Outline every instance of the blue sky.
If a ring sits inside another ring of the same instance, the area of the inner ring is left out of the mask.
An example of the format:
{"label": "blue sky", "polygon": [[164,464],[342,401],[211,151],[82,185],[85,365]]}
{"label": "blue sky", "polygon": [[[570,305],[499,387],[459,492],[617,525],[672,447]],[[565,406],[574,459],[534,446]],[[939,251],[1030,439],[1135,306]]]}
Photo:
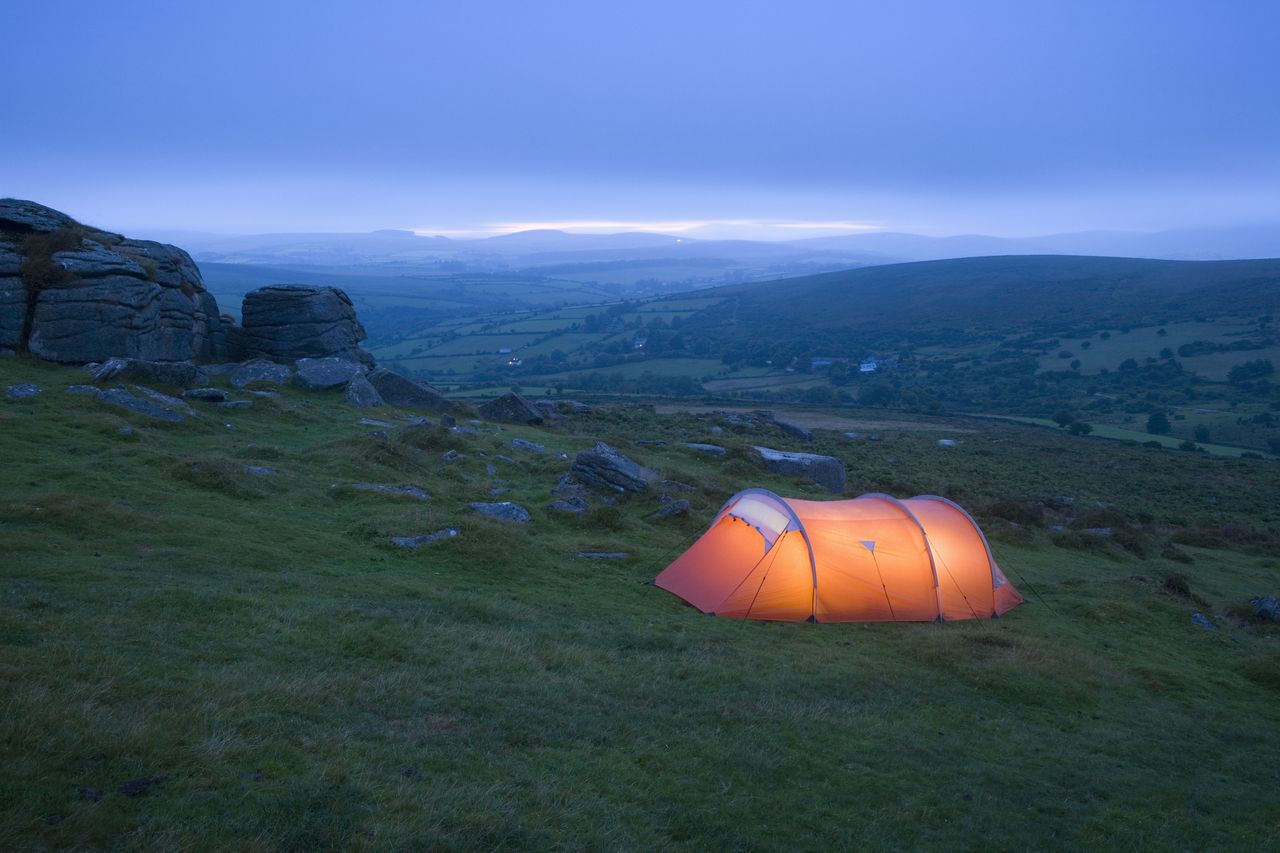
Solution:
{"label": "blue sky", "polygon": [[34,198],[96,223],[119,228],[241,232],[411,228],[433,233],[475,234],[530,226],[661,230],[705,236],[788,237],[877,228],[933,233],[1029,234],[1100,228],[1153,229],[1280,222],[1280,3],[1258,2],[804,2],[771,3],[85,2],[9,3],[4,13],[10,79],[0,140],[0,194]]}

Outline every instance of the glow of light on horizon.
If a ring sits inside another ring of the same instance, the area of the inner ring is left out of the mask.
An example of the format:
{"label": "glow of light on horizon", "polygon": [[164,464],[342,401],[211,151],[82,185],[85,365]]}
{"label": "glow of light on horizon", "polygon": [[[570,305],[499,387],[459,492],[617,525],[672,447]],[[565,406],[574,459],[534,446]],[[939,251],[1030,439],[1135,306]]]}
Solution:
{"label": "glow of light on horizon", "polygon": [[883,230],[883,226],[865,222],[843,221],[802,221],[758,219],[654,220],[590,220],[582,219],[492,223],[471,228],[455,228],[420,227],[411,229],[420,236],[442,236],[458,238],[496,236],[536,230],[553,230],[574,233],[592,233],[609,234],[621,232],[639,232],[661,234],[682,234],[697,230],[713,228],[750,228],[761,229],[778,228],[793,232],[815,231],[845,233],[855,232],[860,233]]}

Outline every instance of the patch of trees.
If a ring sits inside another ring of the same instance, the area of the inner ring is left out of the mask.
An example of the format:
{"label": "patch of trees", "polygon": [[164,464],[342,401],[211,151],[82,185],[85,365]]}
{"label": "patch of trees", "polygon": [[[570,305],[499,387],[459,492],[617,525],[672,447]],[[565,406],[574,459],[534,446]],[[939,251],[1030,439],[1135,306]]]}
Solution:
{"label": "patch of trees", "polygon": [[1232,383],[1237,384],[1267,377],[1275,373],[1275,368],[1270,359],[1258,359],[1253,361],[1246,362],[1233,366],[1228,373],[1228,381]]}

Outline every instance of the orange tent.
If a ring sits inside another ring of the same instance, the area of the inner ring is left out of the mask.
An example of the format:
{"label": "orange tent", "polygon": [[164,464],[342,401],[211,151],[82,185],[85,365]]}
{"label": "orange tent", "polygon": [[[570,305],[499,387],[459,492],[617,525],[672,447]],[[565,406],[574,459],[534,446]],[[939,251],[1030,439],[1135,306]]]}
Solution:
{"label": "orange tent", "polygon": [[1023,601],[996,564],[983,534],[967,511],[943,497],[923,496],[900,500],[884,494],[868,494],[852,500],[815,501],[784,498],[766,490],[750,488],[726,502],[707,532],[657,577],[654,583],[711,615],[781,621],[847,622],[852,621],[930,621],[997,617]]}

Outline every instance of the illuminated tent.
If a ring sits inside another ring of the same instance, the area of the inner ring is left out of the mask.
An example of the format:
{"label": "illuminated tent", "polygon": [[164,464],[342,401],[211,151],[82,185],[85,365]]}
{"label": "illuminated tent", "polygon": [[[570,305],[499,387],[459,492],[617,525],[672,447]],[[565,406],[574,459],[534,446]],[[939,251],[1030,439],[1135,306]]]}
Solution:
{"label": "illuminated tent", "polygon": [[995,563],[983,534],[967,511],[943,497],[922,496],[901,500],[882,494],[868,494],[852,500],[815,501],[784,498],[764,489],[747,489],[727,501],[706,533],[657,577],[654,583],[710,615],[767,620],[833,622],[868,621],[921,621],[992,618],[1024,601]]}

